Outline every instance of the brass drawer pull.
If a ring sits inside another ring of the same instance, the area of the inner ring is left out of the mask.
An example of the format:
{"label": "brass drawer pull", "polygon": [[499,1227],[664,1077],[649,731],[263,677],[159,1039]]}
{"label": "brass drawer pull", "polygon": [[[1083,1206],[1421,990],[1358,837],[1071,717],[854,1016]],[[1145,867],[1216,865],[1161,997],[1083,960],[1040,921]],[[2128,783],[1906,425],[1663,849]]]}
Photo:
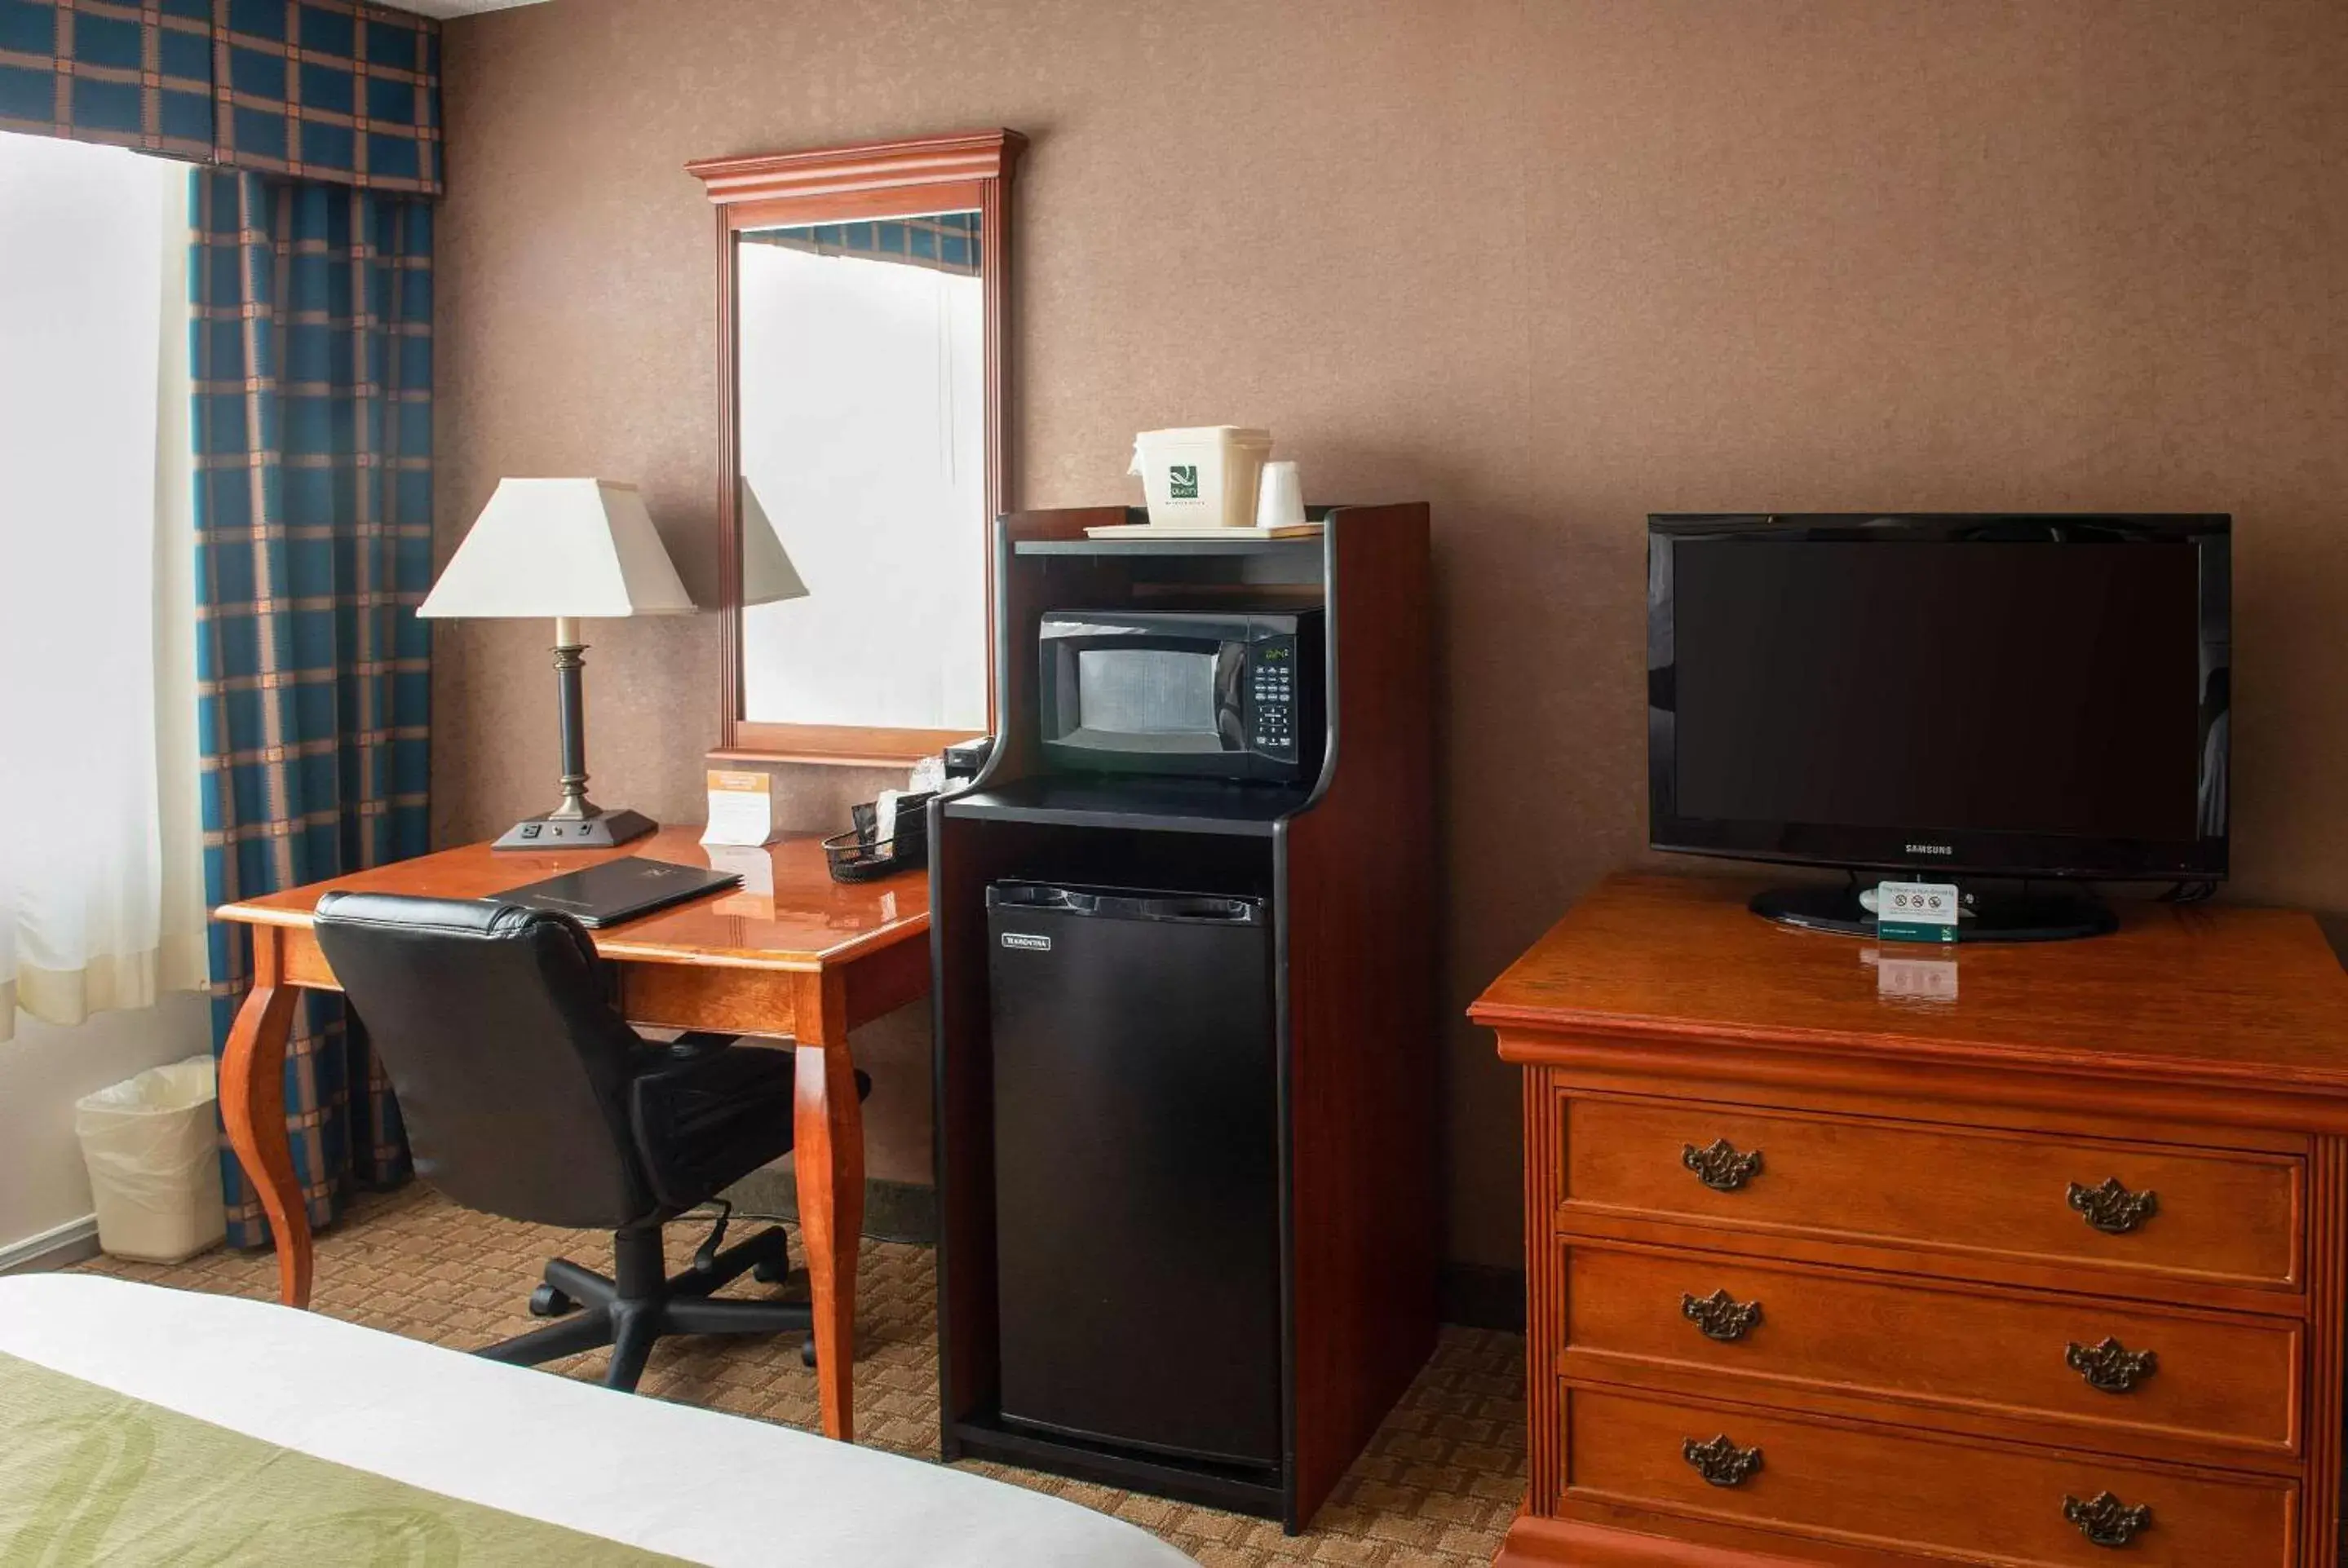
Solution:
{"label": "brass drawer pull", "polygon": [[2152,1523],[2152,1512],[2148,1504],[2125,1505],[2107,1490],[2085,1503],[2067,1494],[2064,1501],[2064,1518],[2075,1526],[2089,1542],[2101,1547],[2124,1548]]}
{"label": "brass drawer pull", "polygon": [[2150,1190],[2134,1194],[2113,1176],[2093,1189],[2074,1182],[2067,1186],[2067,1205],[2083,1216],[2086,1224],[2100,1232],[2112,1235],[2127,1235],[2158,1213],[2157,1193]]}
{"label": "brass drawer pull", "polygon": [[2129,1351],[2116,1337],[2107,1337],[2099,1344],[2087,1348],[2075,1342],[2068,1344],[2065,1358],[2066,1366],[2080,1374],[2089,1388],[2111,1394],[2125,1394],[2133,1390],[2140,1381],[2157,1372],[2159,1363],[2156,1351]]}
{"label": "brass drawer pull", "polygon": [[1737,1487],[1763,1467],[1763,1454],[1759,1447],[1739,1448],[1724,1433],[1707,1442],[1699,1442],[1693,1438],[1684,1440],[1683,1452],[1685,1460],[1710,1485],[1725,1488]]}
{"label": "brass drawer pull", "polygon": [[1681,1306],[1682,1315],[1695,1325],[1706,1337],[1722,1342],[1734,1342],[1744,1337],[1763,1317],[1760,1302],[1736,1303],[1724,1287],[1708,1297],[1700,1298],[1690,1293],[1684,1293]]}
{"label": "brass drawer pull", "polygon": [[1681,1163],[1708,1188],[1724,1193],[1737,1191],[1762,1172],[1763,1159],[1761,1152],[1740,1153],[1724,1138],[1701,1150],[1692,1143],[1684,1146]]}

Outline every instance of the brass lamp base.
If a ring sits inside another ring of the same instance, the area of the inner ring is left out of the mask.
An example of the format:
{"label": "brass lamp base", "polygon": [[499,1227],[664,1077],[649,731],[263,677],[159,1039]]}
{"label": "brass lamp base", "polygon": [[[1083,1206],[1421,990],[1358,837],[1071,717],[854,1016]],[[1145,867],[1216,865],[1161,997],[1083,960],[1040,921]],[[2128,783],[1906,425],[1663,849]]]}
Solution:
{"label": "brass lamp base", "polygon": [[492,845],[495,850],[599,849],[611,847],[653,833],[657,825],[651,818],[633,810],[602,811],[584,817],[539,816],[518,823]]}

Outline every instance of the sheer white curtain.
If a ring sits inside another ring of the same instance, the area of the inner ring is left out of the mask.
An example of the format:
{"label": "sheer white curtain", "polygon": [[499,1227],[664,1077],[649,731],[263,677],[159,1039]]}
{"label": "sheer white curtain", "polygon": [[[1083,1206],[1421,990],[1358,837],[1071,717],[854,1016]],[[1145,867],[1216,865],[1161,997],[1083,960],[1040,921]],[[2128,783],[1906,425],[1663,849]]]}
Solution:
{"label": "sheer white curtain", "polygon": [[98,1010],[150,1005],[160,991],[204,985],[193,671],[192,508],[188,439],[187,172],[184,166],[61,139],[0,134],[0,1040],[12,1035],[17,1009],[51,1023],[72,1024]]}

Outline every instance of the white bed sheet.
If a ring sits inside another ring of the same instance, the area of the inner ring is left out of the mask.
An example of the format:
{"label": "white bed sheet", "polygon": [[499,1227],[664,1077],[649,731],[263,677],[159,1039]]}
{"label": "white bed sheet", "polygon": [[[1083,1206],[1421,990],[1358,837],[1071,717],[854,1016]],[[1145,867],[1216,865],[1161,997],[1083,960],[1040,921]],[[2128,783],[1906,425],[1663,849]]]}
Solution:
{"label": "white bed sheet", "polygon": [[606,1390],[554,1374],[508,1366],[279,1306],[81,1275],[0,1276],[0,1351],[272,1443],[435,1491],[705,1564],[790,1568],[1176,1568],[1193,1560],[1134,1527],[1074,1504],[978,1476],[747,1419]]}

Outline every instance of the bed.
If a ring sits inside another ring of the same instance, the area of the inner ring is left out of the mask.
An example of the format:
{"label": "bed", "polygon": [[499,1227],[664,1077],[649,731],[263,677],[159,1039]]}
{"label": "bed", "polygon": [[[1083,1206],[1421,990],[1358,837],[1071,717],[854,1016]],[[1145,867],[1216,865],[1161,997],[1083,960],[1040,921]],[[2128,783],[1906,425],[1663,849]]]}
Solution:
{"label": "bed", "polygon": [[0,1560],[45,1563],[273,1562],[688,1563],[859,1568],[1177,1567],[1193,1560],[1134,1527],[1058,1499],[927,1463],[738,1417],[623,1394],[262,1302],[182,1292],[98,1276],[41,1274],[0,1279]]}

